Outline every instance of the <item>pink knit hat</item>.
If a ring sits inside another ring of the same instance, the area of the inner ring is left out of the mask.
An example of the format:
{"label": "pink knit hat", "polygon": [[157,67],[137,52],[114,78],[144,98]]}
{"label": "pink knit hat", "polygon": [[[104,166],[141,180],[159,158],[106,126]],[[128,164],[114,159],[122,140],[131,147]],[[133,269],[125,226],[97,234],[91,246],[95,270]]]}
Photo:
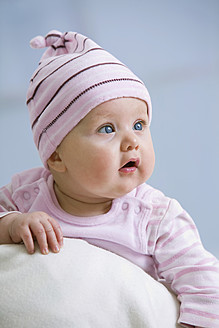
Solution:
{"label": "pink knit hat", "polygon": [[33,133],[35,143],[37,147],[42,161],[45,167],[47,167],[47,160],[56,149],[66,135],[94,108],[102,103],[112,99],[123,97],[131,97],[138,98],[146,102],[148,107],[149,119],[151,122],[151,102],[149,94],[143,82],[137,77],[123,64],[108,52],[103,49],[90,39],[80,34],[73,32],[67,32],[63,34],[61,32],[53,30],[46,35],[46,37],[38,36],[31,40],[30,44],[34,48],[41,48],[48,47],[41,59],[38,67],[31,79],[27,95],[27,101]]}

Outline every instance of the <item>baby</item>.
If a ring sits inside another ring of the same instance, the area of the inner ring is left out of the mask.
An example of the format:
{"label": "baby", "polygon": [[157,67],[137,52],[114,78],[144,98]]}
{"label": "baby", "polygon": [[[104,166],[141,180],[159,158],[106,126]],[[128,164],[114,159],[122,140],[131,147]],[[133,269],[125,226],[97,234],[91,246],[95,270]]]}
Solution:
{"label": "baby", "polygon": [[133,262],[156,279],[169,285],[181,303],[179,322],[183,327],[200,327],[213,328],[219,327],[219,264],[216,258],[204,249],[193,221],[176,200],[169,198],[145,183],[153,171],[155,159],[150,130],[152,112],[150,96],[143,82],[118,60],[91,40],[79,34],[71,32],[63,34],[57,31],[52,31],[45,37],[38,36],[31,41],[32,47],[39,48],[48,47],[41,59],[40,64],[32,77],[28,91],[27,100],[34,139],[44,166],[23,172],[14,176],[10,184],[0,189],[0,243],[18,243],[23,242],[29,253],[34,253],[34,239],[36,239],[43,254],[48,254],[49,248],[54,252],[58,252],[63,245],[63,237],[82,238],[90,243],[115,253]]}

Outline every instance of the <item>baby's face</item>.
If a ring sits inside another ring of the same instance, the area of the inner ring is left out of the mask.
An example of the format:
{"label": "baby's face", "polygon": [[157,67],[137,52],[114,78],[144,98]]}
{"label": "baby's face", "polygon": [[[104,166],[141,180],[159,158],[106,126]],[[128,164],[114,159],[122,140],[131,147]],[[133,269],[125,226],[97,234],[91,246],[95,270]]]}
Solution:
{"label": "baby's face", "polygon": [[82,121],[67,135],[57,149],[66,168],[65,175],[68,185],[68,191],[70,190],[72,196],[77,195],[86,199],[112,199],[120,197],[146,181],[151,176],[154,166],[154,152],[148,123],[147,106],[143,101],[133,98],[118,98],[120,99],[111,100],[98,106],[88,113]]}

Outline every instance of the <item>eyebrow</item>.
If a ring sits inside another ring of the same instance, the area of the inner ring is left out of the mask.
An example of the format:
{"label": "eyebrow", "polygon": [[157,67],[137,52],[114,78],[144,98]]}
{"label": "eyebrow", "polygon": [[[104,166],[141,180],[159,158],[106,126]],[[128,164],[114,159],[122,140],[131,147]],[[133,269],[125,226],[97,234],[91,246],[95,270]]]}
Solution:
{"label": "eyebrow", "polygon": [[111,112],[105,113],[101,113],[103,112],[100,111],[96,112],[95,118],[92,119],[101,118],[106,119],[112,117],[112,113]]}
{"label": "eyebrow", "polygon": [[90,118],[89,120],[90,124],[94,125],[98,124],[99,119],[100,120],[107,121],[112,119],[113,117],[113,116],[112,112],[108,111],[107,113],[102,112],[102,110],[98,111],[96,111],[95,115],[91,117]]}
{"label": "eyebrow", "polygon": [[[97,110],[94,117],[90,118],[90,123],[92,124],[97,123],[96,121],[100,119],[103,120],[112,120],[110,119],[114,118],[114,113],[110,112],[112,111],[108,111],[105,113],[102,111],[104,110]],[[147,124],[149,122],[148,107],[146,104],[146,110],[141,108],[137,108],[136,112],[135,112],[139,119],[141,119],[142,116],[144,116],[144,118]],[[133,114],[134,116],[134,113]]]}
{"label": "eyebrow", "polygon": [[[107,117],[105,118],[110,117],[113,115],[111,111],[109,111],[106,113],[101,112],[104,110],[98,110],[100,111],[96,111],[96,116],[103,117]],[[137,109],[139,116],[140,115],[144,115],[145,113],[148,117],[148,108],[146,105],[146,110],[144,110],[141,108],[142,109]]]}

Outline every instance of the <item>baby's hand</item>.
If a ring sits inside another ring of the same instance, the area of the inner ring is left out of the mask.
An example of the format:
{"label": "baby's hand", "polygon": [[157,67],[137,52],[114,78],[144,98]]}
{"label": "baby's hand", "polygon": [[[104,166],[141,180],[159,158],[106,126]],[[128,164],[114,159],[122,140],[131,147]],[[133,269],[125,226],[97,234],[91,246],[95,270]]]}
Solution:
{"label": "baby's hand", "polygon": [[36,238],[40,248],[42,254],[49,254],[49,247],[53,252],[57,253],[63,245],[63,235],[60,227],[56,220],[51,217],[43,212],[34,212],[32,213],[28,213],[22,214],[18,213],[10,214],[10,223],[8,227],[8,232],[11,240],[15,243],[23,242],[27,250],[30,254],[34,253],[34,238]]}

